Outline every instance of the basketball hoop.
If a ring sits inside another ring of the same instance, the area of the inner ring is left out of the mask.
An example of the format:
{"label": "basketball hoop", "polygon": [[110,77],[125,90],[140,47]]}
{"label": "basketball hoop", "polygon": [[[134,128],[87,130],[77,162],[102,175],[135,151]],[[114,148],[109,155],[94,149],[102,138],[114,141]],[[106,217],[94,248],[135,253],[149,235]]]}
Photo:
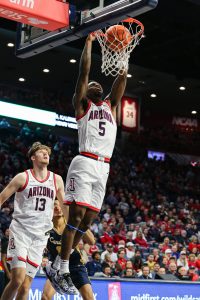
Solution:
{"label": "basketball hoop", "polygon": [[102,73],[105,73],[106,76],[111,75],[115,77],[119,74],[123,75],[126,70],[127,72],[129,61],[130,55],[133,50],[139,42],[143,36],[144,28],[143,24],[139,21],[133,18],[129,18],[122,21],[117,25],[122,25],[126,29],[120,37],[116,31],[117,30],[113,30],[112,35],[112,41],[109,36],[108,31],[112,30],[115,26],[94,32],[94,36],[95,35],[101,47],[102,57]]}

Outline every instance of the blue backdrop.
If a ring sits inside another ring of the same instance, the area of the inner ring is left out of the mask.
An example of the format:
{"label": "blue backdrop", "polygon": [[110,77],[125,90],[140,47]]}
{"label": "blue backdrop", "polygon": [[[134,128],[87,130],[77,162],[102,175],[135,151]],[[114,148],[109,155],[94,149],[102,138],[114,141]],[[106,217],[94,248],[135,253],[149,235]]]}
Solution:
{"label": "blue backdrop", "polygon": [[[171,283],[159,282],[137,281],[127,282],[123,281],[119,282],[110,280],[92,280],[92,284],[94,293],[94,299],[97,300],[200,300],[200,283]],[[44,283],[46,279],[43,277],[36,277],[33,282],[32,287],[29,294],[29,300],[40,300]],[[56,300],[82,300],[81,296],[77,295],[72,296],[66,295],[62,295],[56,294],[53,299]]]}

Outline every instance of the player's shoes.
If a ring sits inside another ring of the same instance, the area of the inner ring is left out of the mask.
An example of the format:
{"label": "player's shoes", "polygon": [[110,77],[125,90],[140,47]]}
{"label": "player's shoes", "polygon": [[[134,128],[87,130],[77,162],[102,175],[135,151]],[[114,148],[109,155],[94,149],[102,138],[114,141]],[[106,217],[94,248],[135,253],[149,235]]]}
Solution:
{"label": "player's shoes", "polygon": [[51,267],[50,263],[49,265],[45,266],[43,269],[44,272],[46,276],[50,281],[54,289],[60,294],[64,294],[64,293],[55,280],[55,278],[57,271]]}
{"label": "player's shoes", "polygon": [[76,295],[79,294],[78,290],[76,288],[73,283],[69,273],[64,274],[60,275],[58,271],[54,279],[57,285],[58,283],[59,287],[62,291],[64,293],[72,295]]}

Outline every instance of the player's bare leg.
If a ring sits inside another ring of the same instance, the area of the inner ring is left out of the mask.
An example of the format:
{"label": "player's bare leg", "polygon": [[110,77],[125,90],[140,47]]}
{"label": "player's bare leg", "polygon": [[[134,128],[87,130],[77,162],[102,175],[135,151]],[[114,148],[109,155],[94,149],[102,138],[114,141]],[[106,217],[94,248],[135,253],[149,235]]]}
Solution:
{"label": "player's bare leg", "polygon": [[79,290],[79,291],[81,295],[83,300],[94,300],[94,297],[91,285],[90,284],[86,284],[82,286]]}
{"label": "player's bare leg", "polygon": [[63,292],[71,294],[76,292],[76,291],[71,279],[69,269],[69,258],[74,248],[78,243],[83,235],[87,230],[90,226],[97,213],[91,210],[78,205],[74,202],[70,205],[69,214],[69,218],[68,223],[64,231],[62,236],[61,259],[61,264],[59,273],[56,275],[55,280],[58,285],[59,285]]}
{"label": "player's bare leg", "polygon": [[26,269],[24,268],[13,268],[11,271],[11,279],[7,286],[6,287],[1,297],[1,300],[13,300],[16,294],[18,289],[19,289],[23,282],[25,278],[26,273]]}
{"label": "player's bare leg", "polygon": [[[62,236],[61,260],[65,260],[69,261],[69,259],[74,242],[74,238],[76,233],[76,229],[78,229],[84,217],[86,212],[86,208],[82,206],[77,205],[74,201],[70,206],[69,209],[69,213],[68,224],[64,230]],[[69,269],[67,267],[67,273],[69,273]],[[80,235],[82,236],[84,232]],[[86,231],[88,229],[87,227]]]}
{"label": "player's bare leg", "polygon": [[41,300],[51,300],[52,298],[56,293],[55,289],[52,286],[50,281],[48,280],[47,280],[43,289],[42,297]]}
{"label": "player's bare leg", "polygon": [[[88,209],[87,210],[82,221],[81,222],[80,226],[79,224],[79,229],[82,231],[86,231],[90,226],[91,224],[98,214],[98,212]],[[82,233],[80,231],[76,231],[74,238],[73,247],[72,246],[73,250],[78,244],[82,237]]]}
{"label": "player's bare leg", "polygon": [[34,279],[27,275],[26,275],[24,280],[22,284],[18,290],[17,295],[15,300],[27,300],[28,298],[30,288],[33,280]]}

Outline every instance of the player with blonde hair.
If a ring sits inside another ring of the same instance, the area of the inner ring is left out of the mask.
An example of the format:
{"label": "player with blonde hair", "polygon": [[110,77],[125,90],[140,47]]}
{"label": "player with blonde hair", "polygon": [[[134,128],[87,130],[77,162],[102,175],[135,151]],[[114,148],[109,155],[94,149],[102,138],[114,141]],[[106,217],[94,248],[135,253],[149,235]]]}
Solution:
{"label": "player with blonde hair", "polygon": [[[61,176],[55,174],[47,169],[51,153],[51,149],[47,146],[37,142],[33,144],[28,152],[28,156],[34,167],[16,175],[7,186],[0,194],[0,206],[15,193],[13,219],[10,226],[9,245],[8,244],[7,258],[10,263],[11,269],[11,279],[4,291],[1,300],[13,300],[18,290],[18,292],[16,300],[27,300],[29,288],[34,277],[42,260],[43,251],[46,246],[49,232],[53,227],[52,220],[55,196],[57,197],[62,205],[64,196],[64,185]],[[26,280],[29,284],[27,289],[22,284]]]}

